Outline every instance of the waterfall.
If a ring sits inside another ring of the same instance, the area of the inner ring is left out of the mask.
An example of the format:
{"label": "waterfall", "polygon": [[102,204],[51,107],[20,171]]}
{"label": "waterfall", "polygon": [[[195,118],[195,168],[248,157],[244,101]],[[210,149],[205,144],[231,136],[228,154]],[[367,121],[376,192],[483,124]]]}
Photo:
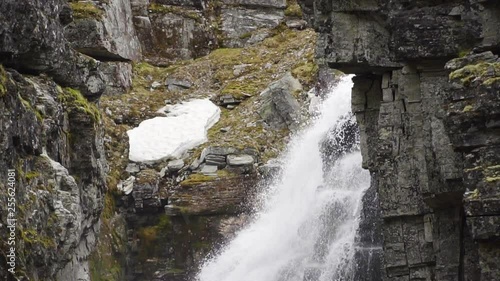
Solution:
{"label": "waterfall", "polygon": [[[342,141],[349,132],[343,131],[353,122],[350,110],[351,83],[352,76],[346,76],[331,90],[328,96],[317,108],[318,113],[309,126],[294,136],[281,160],[283,170],[265,190],[262,195],[265,199],[252,222],[223,247],[217,255],[208,259],[202,267],[197,277],[198,281],[316,281],[353,280],[354,270],[355,239],[359,224],[359,218],[363,194],[370,184],[370,174],[361,168],[361,153]],[[335,157],[328,157],[324,154],[335,155]]]}

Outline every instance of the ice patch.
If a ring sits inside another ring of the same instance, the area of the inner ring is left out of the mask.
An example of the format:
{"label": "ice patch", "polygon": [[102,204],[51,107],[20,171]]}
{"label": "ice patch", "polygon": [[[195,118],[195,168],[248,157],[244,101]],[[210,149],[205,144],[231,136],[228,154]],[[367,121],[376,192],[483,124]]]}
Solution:
{"label": "ice patch", "polygon": [[160,110],[166,112],[166,117],[157,117],[141,122],[139,126],[131,130],[127,131],[130,146],[129,159],[135,162],[155,162],[167,159],[178,159],[188,150],[193,148],[207,141],[207,131],[211,127],[219,120],[220,114],[220,108],[207,99],[197,99],[175,105],[166,107]]}

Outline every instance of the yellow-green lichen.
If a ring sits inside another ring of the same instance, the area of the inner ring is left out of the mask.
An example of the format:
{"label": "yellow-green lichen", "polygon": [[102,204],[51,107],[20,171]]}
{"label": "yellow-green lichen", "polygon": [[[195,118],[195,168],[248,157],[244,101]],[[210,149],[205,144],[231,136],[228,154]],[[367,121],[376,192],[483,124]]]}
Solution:
{"label": "yellow-green lichen", "polygon": [[303,14],[302,11],[301,7],[294,1],[292,1],[296,3],[293,3],[289,4],[284,13],[286,16],[291,17],[297,17],[301,18]]}
{"label": "yellow-green lichen", "polygon": [[41,175],[40,172],[36,171],[31,171],[25,174],[25,178],[29,181],[40,176]]}
{"label": "yellow-green lichen", "polygon": [[494,166],[490,166],[486,167],[486,169],[491,170],[500,170],[500,165],[492,165]]}
{"label": "yellow-green lichen", "polygon": [[94,121],[99,122],[101,118],[100,113],[95,104],[90,102],[82,95],[80,91],[72,88],[64,88],[62,92],[60,92],[58,99],[65,105],[66,109],[70,111],[75,110],[86,114],[94,120]]}
{"label": "yellow-green lichen", "polygon": [[149,5],[148,9],[150,13],[171,14],[175,14],[184,17],[192,19],[198,22],[202,22],[202,18],[200,13],[193,10],[184,8],[179,6],[164,5],[156,3],[153,3]]}
{"label": "yellow-green lichen", "polygon": [[70,6],[73,11],[73,17],[76,19],[94,19],[101,20],[104,13],[104,12],[90,1],[79,1],[77,2],[69,2]]}
{"label": "yellow-green lichen", "polygon": [[475,189],[475,190],[467,194],[467,199],[475,199],[479,198],[480,194],[479,190],[477,189]]}
{"label": "yellow-green lichen", "polygon": [[463,49],[459,51],[458,56],[460,58],[462,58],[469,54],[471,51],[471,49]]}
{"label": "yellow-green lichen", "polygon": [[0,97],[2,97],[6,95],[7,91],[7,83],[8,79],[7,74],[3,66],[3,65],[0,64]]}
{"label": "yellow-green lichen", "polygon": [[[491,86],[495,84],[500,84],[500,77],[492,77],[494,78],[489,78],[485,80],[483,84],[487,86]],[[500,73],[499,74],[500,76]]]}
{"label": "yellow-green lichen", "polygon": [[466,105],[462,111],[465,112],[469,112],[473,110],[473,106],[469,105]]}
{"label": "yellow-green lichen", "polygon": [[500,63],[496,63],[480,62],[482,63],[467,65],[455,71],[451,72],[449,76],[450,80],[459,80],[463,85],[468,86],[475,80],[482,80],[485,85],[487,80],[490,85],[495,81],[489,79],[500,77]]}
{"label": "yellow-green lichen", "polygon": [[485,181],[489,183],[500,181],[500,176],[498,177],[486,177]]}
{"label": "yellow-green lichen", "polygon": [[195,174],[188,175],[190,176],[179,184],[182,186],[187,187],[196,185],[207,182],[215,180],[217,178],[214,176],[210,176],[202,174],[195,173]]}
{"label": "yellow-green lichen", "polygon": [[53,239],[47,236],[39,234],[35,229],[20,229],[20,234],[22,241],[32,246],[36,246],[37,245],[47,249],[52,248],[54,248],[56,245]]}

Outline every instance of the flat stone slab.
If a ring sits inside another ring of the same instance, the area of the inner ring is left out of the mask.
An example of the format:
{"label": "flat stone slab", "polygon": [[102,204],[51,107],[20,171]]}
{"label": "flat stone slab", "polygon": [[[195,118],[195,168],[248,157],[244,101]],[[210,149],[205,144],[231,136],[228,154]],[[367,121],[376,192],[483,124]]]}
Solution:
{"label": "flat stone slab", "polygon": [[227,163],[232,166],[236,166],[251,165],[254,163],[254,159],[253,156],[244,154],[239,154],[241,155],[228,155],[227,158]]}
{"label": "flat stone slab", "polygon": [[174,172],[178,171],[183,168],[184,164],[185,164],[183,160],[182,159],[179,159],[175,160],[168,162],[167,166],[169,171]]}
{"label": "flat stone slab", "polygon": [[213,175],[217,173],[218,167],[213,165],[206,165],[201,169],[201,173],[205,175]]}

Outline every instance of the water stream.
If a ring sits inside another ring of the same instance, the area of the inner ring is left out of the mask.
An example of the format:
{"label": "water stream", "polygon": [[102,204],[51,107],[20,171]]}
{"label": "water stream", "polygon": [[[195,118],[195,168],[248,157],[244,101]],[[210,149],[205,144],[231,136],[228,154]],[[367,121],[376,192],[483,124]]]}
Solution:
{"label": "water stream", "polygon": [[197,277],[199,281],[314,281],[353,280],[354,270],[355,239],[358,228],[362,197],[370,182],[369,173],[361,168],[361,153],[352,147],[353,138],[346,142],[351,132],[344,131],[354,122],[350,113],[351,77],[346,76],[331,90],[328,96],[318,107],[318,113],[309,126],[293,137],[282,159],[282,171],[266,189],[262,196],[265,200],[252,223],[242,230],[215,256],[206,261]]}

